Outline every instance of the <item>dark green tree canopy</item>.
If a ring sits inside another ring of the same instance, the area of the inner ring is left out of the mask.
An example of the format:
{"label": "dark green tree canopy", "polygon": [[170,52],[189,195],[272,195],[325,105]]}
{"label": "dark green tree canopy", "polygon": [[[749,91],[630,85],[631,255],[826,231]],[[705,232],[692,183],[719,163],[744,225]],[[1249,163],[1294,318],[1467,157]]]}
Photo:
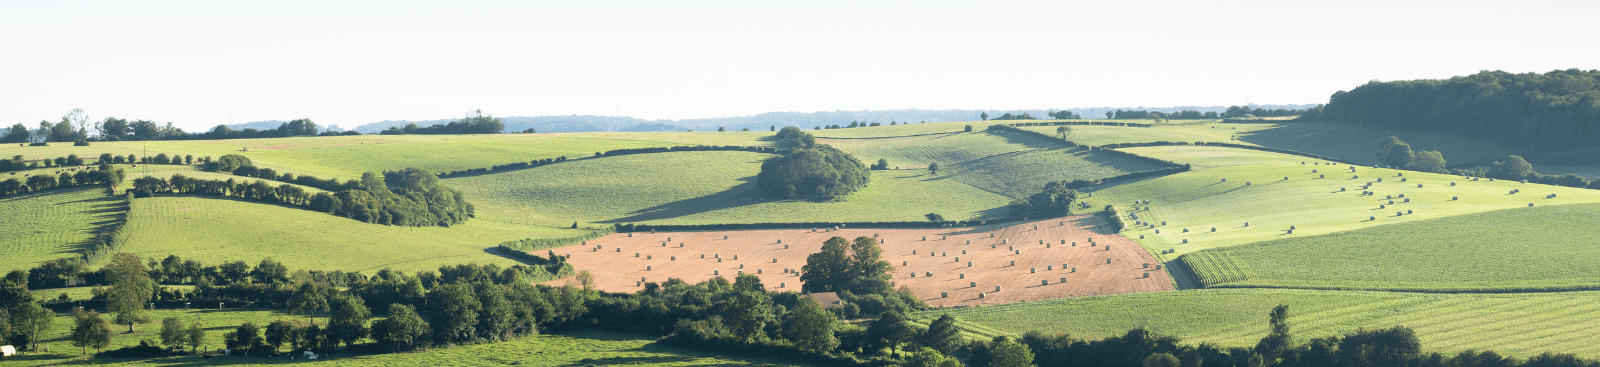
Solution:
{"label": "dark green tree canopy", "polygon": [[763,195],[771,198],[788,199],[831,200],[848,194],[865,187],[870,182],[871,174],[867,167],[854,157],[827,145],[816,145],[811,148],[796,149],[785,155],[770,158],[763,162],[757,181],[757,186]]}

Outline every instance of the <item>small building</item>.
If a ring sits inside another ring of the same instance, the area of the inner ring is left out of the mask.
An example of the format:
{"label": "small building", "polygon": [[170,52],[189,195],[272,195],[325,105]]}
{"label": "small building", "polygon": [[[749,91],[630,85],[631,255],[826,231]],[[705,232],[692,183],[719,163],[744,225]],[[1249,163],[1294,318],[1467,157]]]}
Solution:
{"label": "small building", "polygon": [[806,295],[817,301],[820,305],[826,309],[829,309],[842,306],[840,298],[836,292],[820,292],[816,293],[810,293]]}

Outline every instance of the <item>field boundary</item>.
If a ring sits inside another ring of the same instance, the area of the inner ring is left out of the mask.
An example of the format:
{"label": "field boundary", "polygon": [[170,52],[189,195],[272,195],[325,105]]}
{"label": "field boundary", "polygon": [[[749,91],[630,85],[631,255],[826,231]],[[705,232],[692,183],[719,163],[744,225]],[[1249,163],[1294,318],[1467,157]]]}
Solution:
{"label": "field boundary", "polygon": [[751,146],[719,146],[698,145],[694,146],[680,146],[653,148],[630,148],[599,152],[590,157],[569,158],[565,156],[536,160],[529,162],[519,162],[497,165],[487,168],[477,168],[455,171],[435,173],[441,179],[469,177],[522,170],[541,167],[553,164],[573,161],[627,155],[678,152],[703,151],[744,151],[774,154],[785,154],[790,149],[782,149],[773,147]]}

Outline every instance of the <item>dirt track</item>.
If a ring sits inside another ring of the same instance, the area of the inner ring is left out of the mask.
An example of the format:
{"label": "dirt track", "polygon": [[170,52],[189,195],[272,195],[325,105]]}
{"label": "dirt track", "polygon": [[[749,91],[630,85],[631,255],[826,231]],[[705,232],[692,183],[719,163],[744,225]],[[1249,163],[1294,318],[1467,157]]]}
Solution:
{"label": "dirt track", "polygon": [[[577,269],[593,273],[599,289],[615,292],[639,291],[639,281],[658,282],[677,277],[693,284],[719,275],[731,279],[741,272],[759,274],[769,291],[800,291],[798,273],[807,256],[818,251],[824,241],[834,236],[848,238],[879,236],[884,258],[894,266],[892,273],[896,287],[907,286],[921,299],[933,306],[986,305],[1083,296],[1175,290],[1165,269],[1154,269],[1160,263],[1135,243],[1123,237],[1092,231],[1104,218],[1097,216],[1081,216],[1024,223],[1002,227],[926,229],[802,229],[726,231],[614,234],[582,244],[555,249],[554,253],[571,256],[569,261]],[[559,285],[570,280],[559,280],[550,283]]]}

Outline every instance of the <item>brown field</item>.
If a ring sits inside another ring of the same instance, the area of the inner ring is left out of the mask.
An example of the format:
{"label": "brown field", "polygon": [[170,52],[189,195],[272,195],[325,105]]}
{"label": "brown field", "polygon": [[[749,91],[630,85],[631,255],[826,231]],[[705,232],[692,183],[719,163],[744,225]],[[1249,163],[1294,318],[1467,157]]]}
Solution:
{"label": "brown field", "polygon": [[919,298],[934,306],[968,306],[1098,295],[1175,290],[1165,269],[1155,270],[1159,262],[1137,244],[1121,236],[1093,231],[1104,219],[1098,216],[1078,216],[1002,226],[932,229],[796,229],[614,234],[582,244],[555,249],[556,254],[569,255],[574,268],[591,272],[599,289],[614,292],[632,292],[640,289],[640,281],[658,282],[677,277],[693,284],[718,275],[730,279],[742,272],[757,273],[770,291],[800,291],[798,271],[829,237],[837,236],[852,239],[862,236],[879,236],[884,259],[894,264],[892,281],[913,291]]}

